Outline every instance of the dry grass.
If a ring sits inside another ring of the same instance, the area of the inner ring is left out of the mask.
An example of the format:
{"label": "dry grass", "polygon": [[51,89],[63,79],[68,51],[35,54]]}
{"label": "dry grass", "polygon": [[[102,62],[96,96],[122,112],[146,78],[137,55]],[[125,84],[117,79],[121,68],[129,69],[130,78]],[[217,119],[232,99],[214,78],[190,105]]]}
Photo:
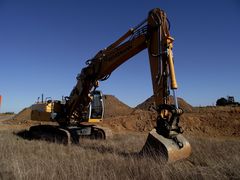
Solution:
{"label": "dry grass", "polygon": [[104,141],[90,140],[84,139],[81,145],[63,146],[65,145],[49,143],[44,141],[28,141],[14,135],[8,131],[0,131],[0,179],[75,179],[240,179],[240,139],[227,139],[223,140],[211,139],[189,138],[193,148],[193,153],[189,159],[177,162],[173,164],[164,165],[159,157],[153,158],[137,156],[146,139],[146,135],[133,134],[117,135],[111,140]]}

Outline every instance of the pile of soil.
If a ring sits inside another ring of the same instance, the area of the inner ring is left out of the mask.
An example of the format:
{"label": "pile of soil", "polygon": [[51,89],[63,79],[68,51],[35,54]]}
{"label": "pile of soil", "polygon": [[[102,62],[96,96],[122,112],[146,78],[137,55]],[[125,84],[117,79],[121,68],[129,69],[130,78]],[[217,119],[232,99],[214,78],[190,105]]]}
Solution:
{"label": "pile of soil", "polygon": [[26,108],[25,108],[13,117],[14,122],[22,123],[20,122],[26,122],[31,119],[31,113],[32,111],[30,107]]}
{"label": "pile of soil", "polygon": [[[192,112],[187,112],[183,114],[180,118],[180,126],[184,129],[184,134],[196,136],[219,137],[240,137],[240,107],[225,107],[225,109],[216,107],[216,109],[211,108],[207,107],[200,108],[202,109],[194,108]],[[116,131],[123,131],[127,130],[141,132],[148,132],[156,126],[156,113],[152,112],[153,111],[148,111],[137,109],[127,116],[121,116],[109,118],[103,122]]]}
{"label": "pile of soil", "polygon": [[[154,97],[152,96],[146,100],[142,103],[136,106],[137,109],[148,110],[153,111],[154,107],[155,109]],[[183,99],[178,97],[178,99],[177,97],[179,107],[183,109],[185,113],[186,112],[192,112],[193,108],[190,104],[189,104]],[[170,104],[174,104],[173,98],[174,97],[170,96]]]}
{"label": "pile of soil", "polygon": [[124,103],[114,96],[112,95],[105,95],[103,96],[104,106],[104,118],[108,118],[112,117],[123,116],[130,115],[131,113],[134,109],[130,107]]}
{"label": "pile of soil", "polygon": [[112,117],[104,119],[104,124],[109,127],[115,131],[123,131],[127,130],[141,132],[147,132],[154,128],[156,125],[156,113],[150,112],[152,111],[148,111],[137,109],[133,110],[130,115]]}
{"label": "pile of soil", "polygon": [[[0,129],[2,130],[5,129],[5,130],[12,129],[25,129],[32,125],[36,124],[36,122],[31,121],[31,113],[32,111],[30,107],[26,108],[24,108],[24,109],[14,116],[3,121],[1,125],[2,125]],[[40,123],[42,122],[37,122]]]}
{"label": "pile of soil", "polygon": [[[178,98],[179,106],[183,109],[185,113],[180,117],[180,126],[182,126],[186,134],[197,136],[207,136],[212,137],[221,136],[236,137],[240,137],[240,107],[193,107],[182,98]],[[117,115],[117,111],[113,111],[109,109],[114,115],[116,112],[116,116],[106,118],[104,122],[114,130],[119,131],[129,130],[134,131],[147,132],[156,126],[156,118],[157,114],[151,107],[154,101],[152,96],[145,101],[137,106],[130,114],[123,115],[121,116]],[[116,106],[113,103],[112,106]]]}
{"label": "pile of soil", "polygon": [[143,132],[144,131],[150,131],[155,125],[156,115],[157,114],[150,111],[148,111],[140,109],[132,108],[127,105],[114,96],[112,95],[104,95],[104,104],[105,106],[104,123],[107,127],[108,126],[117,131],[122,131],[127,130]]}
{"label": "pile of soil", "polygon": [[181,116],[181,124],[187,133],[192,135],[205,136],[214,137],[219,136],[223,136],[240,137],[240,107],[203,107],[199,108],[194,108],[194,109],[192,113],[186,113]]}

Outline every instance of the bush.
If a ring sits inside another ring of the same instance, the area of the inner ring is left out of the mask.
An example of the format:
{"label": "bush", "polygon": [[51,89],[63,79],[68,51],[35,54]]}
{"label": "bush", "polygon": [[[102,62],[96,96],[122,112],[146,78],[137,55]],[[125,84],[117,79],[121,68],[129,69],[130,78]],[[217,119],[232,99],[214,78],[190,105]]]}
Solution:
{"label": "bush", "polygon": [[228,104],[228,103],[227,99],[226,99],[222,97],[223,98],[218,99],[216,102],[216,106],[224,106]]}

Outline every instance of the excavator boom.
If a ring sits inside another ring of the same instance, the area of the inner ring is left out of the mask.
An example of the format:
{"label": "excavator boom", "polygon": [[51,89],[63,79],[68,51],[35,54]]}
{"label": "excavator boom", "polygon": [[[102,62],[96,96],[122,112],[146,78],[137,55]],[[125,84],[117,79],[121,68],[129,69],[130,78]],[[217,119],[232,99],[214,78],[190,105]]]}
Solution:
{"label": "excavator boom", "polygon": [[[165,13],[159,9],[154,9],[149,12],[148,18],[135,27],[131,29],[116,41],[106,48],[100,51],[90,60],[86,61],[87,67],[83,68],[77,79],[78,81],[75,87],[72,91],[66,105],[68,120],[79,121],[79,122],[83,121],[82,117],[82,113],[86,111],[91,99],[87,97],[90,92],[98,83],[97,81],[106,79],[113,71],[126,61],[143,50],[148,48],[151,71],[153,88],[156,104],[158,105],[166,103],[169,95],[167,82],[170,78],[172,89],[177,89],[177,85],[175,75],[172,52],[172,46],[173,38],[171,38],[168,29],[168,22]],[[80,103],[84,109],[78,108]]]}

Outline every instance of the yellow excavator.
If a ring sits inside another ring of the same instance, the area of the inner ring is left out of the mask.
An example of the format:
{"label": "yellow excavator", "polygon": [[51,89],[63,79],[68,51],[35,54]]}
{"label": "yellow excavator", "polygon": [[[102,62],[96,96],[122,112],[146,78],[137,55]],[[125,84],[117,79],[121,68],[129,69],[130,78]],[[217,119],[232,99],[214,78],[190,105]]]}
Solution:
{"label": "yellow excavator", "polygon": [[[175,94],[176,89],[178,88],[175,75],[173,56],[172,50],[174,39],[170,36],[169,27],[169,22],[164,11],[156,8],[149,12],[148,17],[138,25],[128,31],[116,41],[106,48],[99,51],[93,58],[86,61],[86,66],[77,77],[77,83],[70,94],[70,96],[65,98],[65,103],[55,102],[51,102],[52,111],[54,118],[59,124],[58,129],[67,135],[68,141],[79,140],[79,136],[91,136],[104,139],[108,137],[111,133],[109,129],[100,126],[104,113],[102,93],[96,89],[99,85],[99,81],[107,80],[113,71],[125,62],[135,55],[147,48],[149,57],[153,89],[157,113],[156,126],[149,134],[146,143],[142,149],[142,153],[161,153],[170,162],[189,157],[191,151],[191,147],[188,141],[182,135],[183,131],[179,125],[180,116],[184,111],[178,105],[177,98]],[[171,89],[174,100],[174,104],[170,104],[169,100]],[[35,126],[29,129],[33,132],[39,130]]]}

